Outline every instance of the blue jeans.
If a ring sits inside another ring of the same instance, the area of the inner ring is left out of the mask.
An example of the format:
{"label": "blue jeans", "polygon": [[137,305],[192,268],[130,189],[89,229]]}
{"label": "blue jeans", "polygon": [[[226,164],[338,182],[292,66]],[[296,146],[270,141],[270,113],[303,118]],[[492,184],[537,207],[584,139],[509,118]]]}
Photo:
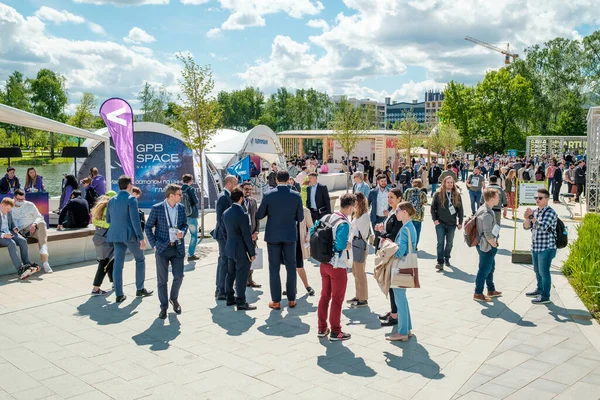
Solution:
{"label": "blue jeans", "polygon": [[127,248],[133,255],[135,260],[136,270],[136,289],[140,290],[144,289],[145,273],[145,257],[143,252],[140,248],[140,241],[131,241],[127,242],[113,242],[114,248],[113,280],[116,296],[123,296],[123,272],[125,255]]}
{"label": "blue jeans", "polygon": [[188,249],[188,256],[193,256],[195,252],[197,246],[198,240],[198,219],[196,218],[187,218],[188,228],[190,235],[190,241]]}
{"label": "blue jeans", "polygon": [[422,222],[414,220],[412,220],[414,226],[416,230],[417,235],[416,242],[416,246],[418,246],[422,226]]}
{"label": "blue jeans", "polygon": [[555,182],[554,178],[548,178],[548,189],[551,194],[554,193],[555,186]]}
{"label": "blue jeans", "polygon": [[[157,290],[161,309],[168,309],[168,299],[174,300],[178,299],[179,293],[184,275],[184,257],[179,254],[176,247],[169,247],[160,254],[155,254],[157,274]],[[170,295],[167,297],[168,289],[168,285],[169,265],[170,263],[173,276],[171,287]]]}
{"label": "blue jeans", "polygon": [[432,198],[437,189],[438,185],[437,181],[436,183],[431,183],[431,187],[432,193],[431,192]]}
{"label": "blue jeans", "polygon": [[393,288],[393,291],[397,309],[398,317],[398,333],[401,335],[407,335],[412,328],[411,320],[410,311],[406,295],[406,289],[402,288]]}
{"label": "blue jeans", "polygon": [[495,291],[495,287],[493,279],[495,268],[495,259],[498,249],[496,248],[492,248],[487,252],[482,252],[478,244],[476,247],[479,255],[479,265],[475,283],[475,294],[483,294],[484,284],[485,283],[489,292]]}
{"label": "blue jeans", "polygon": [[[11,239],[0,239],[0,247],[7,247],[10,257],[17,272],[22,265],[30,263],[28,252],[28,248],[27,239],[17,234]],[[19,248],[20,258],[17,252],[17,246]]]}
{"label": "blue jeans", "polygon": [[551,287],[551,276],[550,271],[551,263],[556,254],[556,249],[548,249],[540,252],[532,252],[533,268],[536,275],[537,285],[537,290],[541,295],[543,299],[549,299]]}
{"label": "blue jeans", "polygon": [[442,264],[450,259],[456,227],[457,226],[451,226],[440,223],[439,225],[435,226],[437,239],[437,260],[438,264]]}
{"label": "blue jeans", "polygon": [[470,172],[466,169],[462,169],[461,172],[461,177],[463,182],[466,182],[468,176],[468,172]]}
{"label": "blue jeans", "polygon": [[469,193],[471,205],[472,214],[475,214],[480,205],[480,204],[482,193],[481,191],[477,191],[469,190]]}

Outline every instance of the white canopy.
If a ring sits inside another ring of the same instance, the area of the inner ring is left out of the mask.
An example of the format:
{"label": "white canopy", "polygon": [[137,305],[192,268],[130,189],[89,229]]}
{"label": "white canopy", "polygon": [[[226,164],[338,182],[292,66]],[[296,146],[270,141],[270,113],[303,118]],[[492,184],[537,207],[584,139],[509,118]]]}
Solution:
{"label": "white canopy", "polygon": [[[421,147],[415,147],[411,148],[411,155],[420,155],[427,156],[428,154],[428,149]],[[432,151],[429,154],[433,157],[437,157],[440,155],[439,154]],[[399,149],[398,151],[401,153],[405,153],[407,149]]]}
{"label": "white canopy", "polygon": [[[89,139],[93,139],[108,142],[109,138],[92,132],[53,120],[34,114],[8,106],[0,104],[0,122],[44,131],[62,134]],[[105,163],[106,163],[106,174],[105,178],[107,182],[111,182],[110,169],[110,160],[107,156]]]}
{"label": "white canopy", "polygon": [[249,154],[258,156],[270,163],[281,161],[283,155],[283,151],[279,140],[273,131],[265,125],[260,125],[244,133],[228,129],[220,129],[209,144],[205,153],[207,157],[217,169],[223,170],[240,159]]}

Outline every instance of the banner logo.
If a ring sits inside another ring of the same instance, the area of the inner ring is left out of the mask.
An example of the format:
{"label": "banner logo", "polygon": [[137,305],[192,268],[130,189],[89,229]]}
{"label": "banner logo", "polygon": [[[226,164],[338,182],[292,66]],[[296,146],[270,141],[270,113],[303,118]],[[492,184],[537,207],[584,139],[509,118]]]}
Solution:
{"label": "banner logo", "polygon": [[100,108],[100,113],[107,127],[114,144],[118,158],[123,169],[124,174],[129,176],[134,179],[135,170],[134,165],[133,123],[133,113],[131,107],[125,100],[118,98],[112,98],[105,101]]}

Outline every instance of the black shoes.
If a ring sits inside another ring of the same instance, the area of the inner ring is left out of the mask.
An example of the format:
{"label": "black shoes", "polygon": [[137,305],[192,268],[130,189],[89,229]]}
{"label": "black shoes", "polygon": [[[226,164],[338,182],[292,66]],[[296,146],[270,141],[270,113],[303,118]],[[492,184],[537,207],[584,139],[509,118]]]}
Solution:
{"label": "black shoes", "polygon": [[444,265],[449,267],[451,266],[450,263],[449,259],[446,259],[444,263]]}
{"label": "black shoes", "polygon": [[315,292],[313,288],[311,287],[307,287],[306,289],[309,295],[310,296],[314,296],[315,294]]}
{"label": "black shoes", "polygon": [[173,306],[173,311],[177,314],[181,314],[182,310],[180,305],[176,299],[172,299],[169,301],[172,306]]}
{"label": "black shoes", "polygon": [[250,304],[246,303],[243,305],[238,305],[237,307],[237,311],[247,311],[256,310],[257,308],[257,307],[253,305],[248,305]]}
{"label": "black shoes", "polygon": [[330,338],[329,336],[330,341],[343,341],[347,340],[351,338],[351,334],[342,332],[337,333],[337,334],[333,332],[330,333]]}
{"label": "black shoes", "polygon": [[223,300],[227,300],[227,297],[224,295],[219,295],[215,297],[217,298],[216,299],[221,301]]}
{"label": "black shoes", "polygon": [[387,320],[381,321],[381,326],[391,326],[398,325],[398,320],[390,316],[386,319]]}
{"label": "black shoes", "polygon": [[158,318],[163,320],[167,318],[167,309],[165,308],[161,308]]}
{"label": "black shoes", "polygon": [[391,316],[391,312],[388,312],[388,313],[381,315],[378,316],[378,320],[379,319],[383,321],[386,320]]}
{"label": "black shoes", "polygon": [[444,268],[444,265],[443,264],[438,262],[435,267],[436,268],[438,272],[443,272]]}
{"label": "black shoes", "polygon": [[228,306],[232,306],[236,304],[236,298],[234,297],[230,299],[227,299],[226,305]]}
{"label": "black shoes", "polygon": [[125,299],[126,301],[127,296],[125,295],[120,295],[122,296],[117,296],[116,298],[116,302],[119,303],[124,301]]}
{"label": "black shoes", "polygon": [[541,293],[536,290],[535,291],[529,292],[526,293],[526,297],[537,297],[541,295]]}
{"label": "black shoes", "polygon": [[353,308],[357,308],[368,307],[368,301],[366,300],[362,301],[357,301],[351,304],[350,307]]}
{"label": "black shoes", "polygon": [[147,297],[152,295],[153,293],[153,291],[148,291],[148,290],[144,288],[145,289],[137,290],[136,292],[136,296],[139,297]]}
{"label": "black shoes", "polygon": [[198,256],[194,254],[195,255],[189,256],[187,257],[187,261],[189,262],[198,260],[201,258],[199,257]]}

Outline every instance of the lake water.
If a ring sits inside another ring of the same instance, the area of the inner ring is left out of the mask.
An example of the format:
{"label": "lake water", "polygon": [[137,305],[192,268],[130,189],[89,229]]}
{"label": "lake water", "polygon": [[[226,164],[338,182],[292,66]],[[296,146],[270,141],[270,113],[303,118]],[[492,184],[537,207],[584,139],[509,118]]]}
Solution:
{"label": "lake water", "polygon": [[[38,174],[43,177],[45,186],[51,197],[52,196],[61,196],[61,189],[63,174],[72,172],[73,163],[68,164],[44,165],[38,165],[34,166]],[[28,166],[22,165],[15,165],[16,175],[18,177],[22,188],[25,184],[25,177]]]}

